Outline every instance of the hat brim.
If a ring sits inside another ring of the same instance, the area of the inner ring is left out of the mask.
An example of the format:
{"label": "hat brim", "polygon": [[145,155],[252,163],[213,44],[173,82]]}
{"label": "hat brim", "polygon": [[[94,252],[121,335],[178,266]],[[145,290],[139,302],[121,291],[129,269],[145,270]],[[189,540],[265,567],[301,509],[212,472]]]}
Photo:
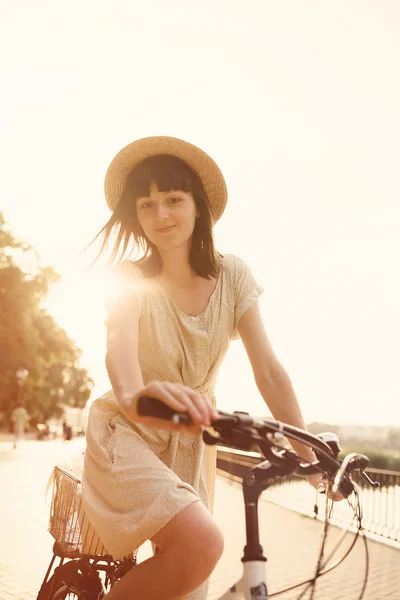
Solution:
{"label": "hat brim", "polygon": [[123,148],[112,161],[107,171],[105,179],[105,194],[108,206],[112,211],[118,205],[125,187],[128,176],[138,164],[148,157],[164,154],[175,156],[187,164],[198,176],[202,182],[210,207],[213,222],[216,223],[224,211],[227,200],[227,190],[225,180],[217,164],[203,151],[197,147],[183,140],[176,138],[164,136],[144,138],[137,140]]}

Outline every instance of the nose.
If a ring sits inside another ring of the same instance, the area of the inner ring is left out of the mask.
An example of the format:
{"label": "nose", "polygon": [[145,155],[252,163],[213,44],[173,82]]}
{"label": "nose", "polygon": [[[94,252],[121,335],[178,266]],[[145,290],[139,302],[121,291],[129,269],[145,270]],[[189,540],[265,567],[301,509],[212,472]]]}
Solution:
{"label": "nose", "polygon": [[163,203],[159,203],[157,206],[156,211],[156,216],[157,220],[163,220],[169,216],[169,206]]}

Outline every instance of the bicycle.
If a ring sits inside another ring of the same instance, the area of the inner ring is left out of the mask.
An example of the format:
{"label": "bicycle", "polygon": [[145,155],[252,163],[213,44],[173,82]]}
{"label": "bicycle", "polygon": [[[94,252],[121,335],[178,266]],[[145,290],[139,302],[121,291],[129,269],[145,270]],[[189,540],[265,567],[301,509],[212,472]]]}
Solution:
{"label": "bicycle", "polygon": [[[357,521],[357,533],[349,550],[341,560],[328,568],[323,560],[323,552],[329,523],[327,509],[320,553],[314,577],[289,588],[275,592],[273,596],[298,587],[306,586],[298,598],[303,598],[306,591],[310,590],[313,597],[317,578],[335,568],[349,553],[354,546],[359,534],[363,533],[357,485],[352,476],[355,471],[371,486],[378,487],[364,472],[370,460],[364,455],[353,453],[339,461],[340,444],[337,435],[327,432],[317,436],[287,424],[271,419],[254,417],[244,412],[221,412],[211,426],[215,433],[205,430],[202,434],[204,442],[209,445],[218,444],[245,451],[258,450],[266,459],[251,469],[243,465],[237,470],[242,480],[246,527],[246,543],[242,559],[244,575],[221,596],[219,600],[268,600],[266,573],[266,558],[259,540],[258,503],[261,493],[279,480],[295,475],[305,476],[323,472],[332,495],[339,493],[346,499],[354,492],[356,500],[354,511]],[[85,515],[79,492],[80,480],[57,466],[54,471],[54,478],[49,531],[56,540],[53,549],[53,556],[42,585],[37,600],[63,600],[68,596],[83,600],[98,600],[130,569],[136,565],[136,553],[119,561],[114,561],[95,533]],[[155,398],[141,397],[138,404],[138,413],[142,416],[170,419],[176,423],[190,423],[190,417],[185,413],[177,413]],[[283,445],[285,438],[299,441],[312,448],[317,458],[313,463],[303,463],[299,455]],[[48,578],[57,555],[61,560],[50,579]],[[360,600],[365,590],[368,574],[367,570]],[[104,584],[99,576],[102,570],[105,575]]]}
{"label": "bicycle", "polygon": [[[132,568],[137,564],[137,552],[121,560],[114,560],[103,544],[88,520],[81,498],[80,486],[81,482],[77,477],[60,467],[55,466],[51,478],[52,495],[51,501],[49,531],[55,540],[53,547],[53,555],[36,600],[63,600],[67,598],[78,598],[82,600],[101,600],[105,592],[109,588]],[[51,577],[49,577],[57,557],[59,561]],[[104,584],[99,576],[104,572]]]}

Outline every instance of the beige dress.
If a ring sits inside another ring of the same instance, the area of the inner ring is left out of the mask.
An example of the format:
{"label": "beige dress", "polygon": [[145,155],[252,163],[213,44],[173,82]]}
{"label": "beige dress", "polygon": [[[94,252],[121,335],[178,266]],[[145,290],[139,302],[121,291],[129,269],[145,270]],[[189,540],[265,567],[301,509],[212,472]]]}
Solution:
{"label": "beige dress", "polygon": [[[216,446],[205,446],[201,438],[185,432],[174,432],[131,423],[124,417],[111,390],[92,404],[86,433],[87,447],[85,454],[82,491],[85,508],[90,520],[110,553],[116,558],[127,556],[162,529],[174,516],[193,502],[202,501],[212,512],[215,482]],[[159,283],[152,279],[145,279],[134,264],[127,261],[118,266],[139,301],[139,360],[144,382],[160,380],[182,383],[206,395],[215,403],[214,390],[217,372],[231,340],[239,337],[237,326],[240,318],[263,292],[245,263],[233,255],[225,255],[222,260],[222,268],[214,291],[204,311],[198,316],[188,316],[179,309]],[[207,588],[206,584],[187,597],[193,600],[206,598]]]}

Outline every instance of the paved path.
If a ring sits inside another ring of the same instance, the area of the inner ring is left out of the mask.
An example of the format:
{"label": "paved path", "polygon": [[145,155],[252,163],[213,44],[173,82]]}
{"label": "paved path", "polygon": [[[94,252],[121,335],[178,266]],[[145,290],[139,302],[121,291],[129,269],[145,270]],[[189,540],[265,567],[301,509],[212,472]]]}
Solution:
{"label": "paved path", "polygon": [[[31,600],[35,599],[51,555],[52,537],[47,533],[48,511],[44,498],[44,492],[49,475],[55,463],[75,468],[83,448],[83,441],[78,439],[69,443],[58,441],[44,442],[28,441],[16,451],[12,451],[10,441],[0,443],[0,600]],[[321,524],[312,520],[262,500],[260,504],[261,540],[268,558],[269,593],[272,593],[311,574],[317,555]],[[241,575],[241,559],[244,540],[244,517],[241,491],[237,484],[231,483],[225,477],[218,477],[215,516],[225,535],[225,552],[211,579],[209,600],[214,600]],[[364,600],[400,600],[400,551],[374,542],[369,542],[370,558],[370,579]],[[320,580],[315,600],[352,600],[358,598],[361,587],[365,562],[362,545],[358,544],[354,553],[333,573]],[[282,600],[293,600],[298,597],[299,591],[279,595]],[[332,540],[340,534],[340,530],[332,528]],[[149,549],[143,548],[142,559],[147,555]]]}
{"label": "paved path", "polygon": [[27,441],[14,451],[11,440],[0,442],[0,600],[30,600],[35,599],[50,559],[53,540],[47,531],[49,511],[45,501],[45,489],[54,464],[72,465],[74,457],[84,448],[82,438],[72,442],[52,441]]}

